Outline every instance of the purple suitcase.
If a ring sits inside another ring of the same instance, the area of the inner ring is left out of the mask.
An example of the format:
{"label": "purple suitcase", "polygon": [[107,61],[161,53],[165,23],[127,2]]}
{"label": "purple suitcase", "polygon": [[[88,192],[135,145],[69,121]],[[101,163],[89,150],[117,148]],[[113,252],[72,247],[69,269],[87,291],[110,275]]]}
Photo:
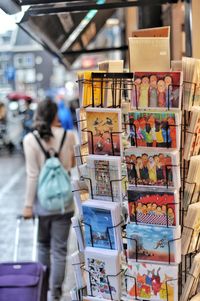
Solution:
{"label": "purple suitcase", "polygon": [[19,229],[22,217],[17,218],[17,224],[15,241],[14,262],[10,263],[0,263],[0,301],[47,301],[47,296],[48,288],[46,276],[46,268],[41,264],[34,261],[36,258],[36,244],[38,224],[38,220],[36,219],[33,220],[35,225],[33,253],[32,258],[34,260],[31,262],[16,262],[17,258],[19,239]]}

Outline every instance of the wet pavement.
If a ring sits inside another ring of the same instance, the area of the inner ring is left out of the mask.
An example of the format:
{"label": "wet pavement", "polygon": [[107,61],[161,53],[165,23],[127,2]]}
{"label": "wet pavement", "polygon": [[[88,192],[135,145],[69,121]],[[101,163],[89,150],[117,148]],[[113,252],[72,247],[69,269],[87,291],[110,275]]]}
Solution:
{"label": "wet pavement", "polygon": [[[9,156],[10,155],[5,154],[0,154],[0,262],[4,262],[13,261],[16,224],[16,219],[17,215],[21,214],[23,206],[25,191],[25,186],[26,180],[24,160],[22,153],[19,152]],[[31,220],[22,222],[20,234],[20,241],[19,248],[18,261],[24,261],[31,260],[32,250],[33,224]],[[65,281],[64,287],[66,299],[63,300],[69,300],[69,290],[74,284],[74,279],[71,270],[70,264],[69,263],[67,269],[69,272]],[[70,253],[74,251],[75,247],[75,239],[71,231],[69,242],[70,240],[68,258],[70,258]]]}

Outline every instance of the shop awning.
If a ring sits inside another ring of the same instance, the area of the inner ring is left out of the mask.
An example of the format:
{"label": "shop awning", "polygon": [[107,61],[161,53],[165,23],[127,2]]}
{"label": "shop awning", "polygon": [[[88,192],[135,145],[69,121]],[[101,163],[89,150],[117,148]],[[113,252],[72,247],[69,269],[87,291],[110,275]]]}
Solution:
{"label": "shop awning", "polygon": [[[30,5],[29,6],[21,20],[17,24],[42,45],[46,49],[58,57],[62,63],[69,68],[79,55],[88,51],[88,46],[95,38],[106,22],[115,12],[117,8],[136,6],[142,5],[158,5],[164,3],[171,2],[166,0],[128,0],[130,1],[122,0],[73,0],[69,1],[63,0],[7,0],[6,5],[9,3],[18,7],[25,7],[25,5]],[[115,49],[118,50],[126,50],[127,46],[123,45]],[[107,50],[102,47],[102,49],[89,49],[90,52]],[[0,0],[0,6],[2,0]],[[114,48],[109,50],[114,50]]]}
{"label": "shop awning", "polygon": [[[48,1],[47,5],[45,0],[42,1],[32,0],[31,4],[38,3],[34,5],[31,5],[24,15],[19,24],[20,27],[28,33],[48,50],[53,53],[68,67],[75,61],[80,54],[86,52],[90,42],[94,40],[98,33],[102,28],[107,20],[114,14],[115,9],[100,10],[94,9],[81,10],[86,5],[106,2],[105,0],[93,1],[87,2],[89,1],[68,1],[64,3],[54,3],[57,1]],[[65,11],[66,8],[70,8],[74,8],[72,12]],[[28,0],[22,0],[22,3],[30,3]],[[49,4],[50,2],[54,2],[53,4]],[[43,4],[38,4],[39,2]]]}

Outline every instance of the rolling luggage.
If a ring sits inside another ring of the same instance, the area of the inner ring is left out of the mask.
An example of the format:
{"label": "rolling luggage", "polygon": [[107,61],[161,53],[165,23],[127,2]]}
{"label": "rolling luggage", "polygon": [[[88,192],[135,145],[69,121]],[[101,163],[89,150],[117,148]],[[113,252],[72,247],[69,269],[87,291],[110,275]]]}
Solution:
{"label": "rolling luggage", "polygon": [[20,228],[21,222],[23,219],[21,216],[17,218],[17,223],[15,239],[14,258],[13,263],[0,263],[0,301],[47,301],[48,283],[47,285],[46,268],[42,264],[35,262],[36,258],[36,246],[37,242],[38,222],[38,218],[33,218],[34,230],[32,261],[28,262],[17,262],[19,241],[20,233]]}

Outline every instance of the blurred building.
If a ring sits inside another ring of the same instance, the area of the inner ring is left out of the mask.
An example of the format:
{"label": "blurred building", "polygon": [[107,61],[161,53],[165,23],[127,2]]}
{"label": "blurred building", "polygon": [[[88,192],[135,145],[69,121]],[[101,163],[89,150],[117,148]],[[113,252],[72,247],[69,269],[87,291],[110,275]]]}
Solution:
{"label": "blurred building", "polygon": [[49,87],[56,87],[63,86],[65,82],[66,71],[63,66],[59,63],[58,59],[47,52],[21,29],[17,26],[16,30],[6,32],[0,35],[0,91],[7,93],[14,90],[27,92],[33,96],[39,98],[44,96]]}

